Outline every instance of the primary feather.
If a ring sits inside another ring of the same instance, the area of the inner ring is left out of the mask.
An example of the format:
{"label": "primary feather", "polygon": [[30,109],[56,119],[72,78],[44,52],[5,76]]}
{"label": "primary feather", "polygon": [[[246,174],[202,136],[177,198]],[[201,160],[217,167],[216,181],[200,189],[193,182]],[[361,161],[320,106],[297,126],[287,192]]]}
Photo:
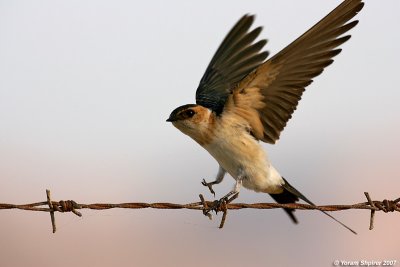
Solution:
{"label": "primary feather", "polygon": [[350,35],[342,36],[359,22],[357,21],[348,22],[362,9],[364,4],[359,0],[346,0],[305,33],[274,56],[263,63],[269,53],[260,51],[267,41],[263,40],[253,43],[261,31],[261,27],[249,32],[254,16],[244,15],[228,34],[213,57],[204,75],[196,92],[196,102],[219,115],[224,112],[235,112],[247,119],[257,139],[272,144],[278,140],[282,131],[296,108],[306,86],[312,83],[314,77],[322,73],[325,68],[333,62],[333,58],[341,52],[337,47],[350,39]]}

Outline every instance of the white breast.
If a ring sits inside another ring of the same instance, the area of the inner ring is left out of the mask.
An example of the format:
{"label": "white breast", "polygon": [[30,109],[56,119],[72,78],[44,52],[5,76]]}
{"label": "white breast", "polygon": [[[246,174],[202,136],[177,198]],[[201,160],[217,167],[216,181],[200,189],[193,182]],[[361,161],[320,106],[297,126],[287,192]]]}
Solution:
{"label": "white breast", "polygon": [[235,180],[241,171],[245,176],[243,182],[244,187],[258,192],[277,193],[281,192],[281,185],[284,181],[279,174],[270,163],[265,152],[259,143],[246,129],[247,125],[240,124],[235,121],[226,121],[227,117],[224,121],[219,121],[214,133],[215,137],[212,142],[206,145],[205,148],[218,162],[222,168],[226,170]]}

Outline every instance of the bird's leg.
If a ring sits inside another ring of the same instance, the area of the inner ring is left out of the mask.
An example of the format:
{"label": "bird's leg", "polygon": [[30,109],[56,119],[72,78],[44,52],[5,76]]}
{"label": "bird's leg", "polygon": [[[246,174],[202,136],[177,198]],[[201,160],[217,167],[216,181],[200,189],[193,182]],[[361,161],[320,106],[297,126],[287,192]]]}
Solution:
{"label": "bird's leg", "polygon": [[204,178],[201,184],[208,187],[211,193],[215,196],[215,193],[213,189],[212,188],[213,185],[221,183],[226,173],[226,172],[220,165],[219,168],[215,181],[207,183]]}
{"label": "bird's leg", "polygon": [[223,203],[228,204],[238,197],[242,184],[244,177],[245,177],[242,171],[241,170],[236,180],[236,183],[234,187],[230,192],[220,199],[214,202],[214,205],[213,210],[217,211],[216,212],[221,210],[221,205],[222,207]]}
{"label": "bird's leg", "polygon": [[220,202],[224,201],[228,204],[229,203],[238,197],[242,184],[243,178],[244,177],[240,175],[237,179],[234,188],[227,194],[218,201]]}

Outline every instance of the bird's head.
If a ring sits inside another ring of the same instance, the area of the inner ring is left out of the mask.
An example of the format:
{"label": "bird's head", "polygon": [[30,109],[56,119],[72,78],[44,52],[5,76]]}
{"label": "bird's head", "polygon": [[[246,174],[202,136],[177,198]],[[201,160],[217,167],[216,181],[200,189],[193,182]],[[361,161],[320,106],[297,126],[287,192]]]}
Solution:
{"label": "bird's head", "polygon": [[211,141],[214,121],[214,114],[209,109],[204,107],[200,105],[192,104],[188,104],[179,107],[172,111],[172,112],[166,122],[171,122],[175,127],[185,134],[192,138],[201,145],[203,145]]}

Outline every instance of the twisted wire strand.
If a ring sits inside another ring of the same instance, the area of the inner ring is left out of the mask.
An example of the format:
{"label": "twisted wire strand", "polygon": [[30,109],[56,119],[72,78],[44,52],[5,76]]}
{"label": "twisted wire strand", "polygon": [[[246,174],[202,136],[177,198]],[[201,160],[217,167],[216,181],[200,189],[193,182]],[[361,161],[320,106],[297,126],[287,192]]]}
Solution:
{"label": "twisted wire strand", "polygon": [[356,209],[371,210],[370,227],[371,231],[373,228],[374,216],[376,211],[391,212],[395,211],[400,212],[400,197],[394,200],[372,201],[368,193],[364,193],[368,201],[349,205],[326,205],[316,206],[307,204],[297,203],[279,204],[281,203],[230,203],[231,200],[227,202],[221,203],[217,201],[206,201],[202,195],[200,195],[200,201],[186,204],[180,204],[164,202],[152,203],[137,202],[125,203],[107,203],[79,204],[73,200],[69,200],[51,201],[50,190],[46,190],[47,201],[38,202],[26,204],[14,204],[0,203],[0,210],[13,209],[32,211],[50,212],[51,217],[53,232],[56,233],[55,212],[71,212],[80,217],[83,215],[77,210],[87,209],[98,210],[117,209],[115,208],[128,209],[142,209],[146,208],[159,209],[178,209],[201,210],[205,216],[211,217],[210,212],[223,212],[223,216],[219,227],[222,228],[225,222],[228,210],[251,209],[270,209],[285,208],[303,210],[340,211],[345,210]]}

